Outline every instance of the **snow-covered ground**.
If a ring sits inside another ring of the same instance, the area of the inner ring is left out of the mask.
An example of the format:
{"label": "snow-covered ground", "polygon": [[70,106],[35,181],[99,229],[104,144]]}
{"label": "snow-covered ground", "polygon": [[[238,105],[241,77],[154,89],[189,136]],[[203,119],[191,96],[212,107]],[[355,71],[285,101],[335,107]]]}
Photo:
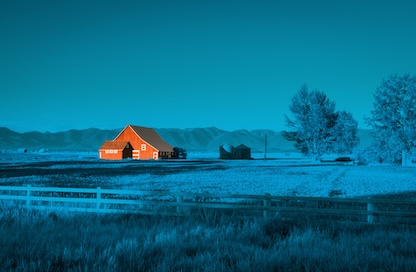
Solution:
{"label": "snow-covered ground", "polygon": [[[98,160],[95,154],[22,154],[8,157],[1,154],[0,166],[4,169],[8,167],[41,169],[52,173],[47,175],[22,175],[8,176],[0,174],[0,184],[12,184],[37,186],[41,185],[50,186],[52,179],[62,179],[62,174],[53,174],[55,170],[66,168],[93,169],[118,169],[117,174],[100,174],[100,170],[88,176],[78,175],[74,171],[66,175],[67,180],[75,179],[80,183],[102,185],[102,188],[195,192],[223,193],[228,194],[264,194],[292,196],[345,197],[367,196],[396,193],[416,192],[416,168],[393,165],[377,165],[359,166],[352,164],[315,164],[297,154],[276,154],[268,156],[269,160],[256,159],[252,160],[217,160],[217,153],[206,152],[202,154],[189,154],[189,159],[185,161],[153,161],[139,162],[131,160],[125,160],[121,162],[111,162]],[[44,161],[53,163],[42,166],[35,163]],[[62,160],[70,162],[67,164],[53,164]],[[124,169],[129,170],[124,173]]]}
{"label": "snow-covered ground", "polygon": [[[301,159],[303,158],[302,154],[298,153],[290,153],[268,152],[270,153],[266,153],[266,158],[269,159]],[[209,151],[204,152],[200,151],[201,152],[197,152],[193,151],[195,152],[189,152],[188,155],[188,159],[218,159],[219,157],[219,152],[215,152]],[[265,155],[264,156],[264,152],[252,152],[250,156],[254,159],[264,159]]]}
{"label": "snow-covered ground", "polygon": [[240,162],[231,161],[225,163],[228,167],[224,170],[208,170],[195,173],[190,172],[159,176],[148,174],[137,176],[122,176],[110,178],[109,182],[124,188],[147,190],[160,190],[194,192],[224,193],[239,194],[262,194],[298,196],[317,196],[326,197],[330,196],[349,197],[416,191],[416,172],[414,168],[404,168],[397,166],[362,166],[338,165],[312,166],[291,164],[274,161],[260,163],[256,161]]}

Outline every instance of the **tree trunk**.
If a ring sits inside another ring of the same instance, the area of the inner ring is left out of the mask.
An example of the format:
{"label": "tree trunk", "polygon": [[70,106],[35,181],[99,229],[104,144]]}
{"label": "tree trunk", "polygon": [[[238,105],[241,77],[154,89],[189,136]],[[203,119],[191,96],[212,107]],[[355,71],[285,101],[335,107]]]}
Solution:
{"label": "tree trunk", "polygon": [[402,166],[406,166],[407,164],[406,156],[406,152],[404,149],[402,152]]}

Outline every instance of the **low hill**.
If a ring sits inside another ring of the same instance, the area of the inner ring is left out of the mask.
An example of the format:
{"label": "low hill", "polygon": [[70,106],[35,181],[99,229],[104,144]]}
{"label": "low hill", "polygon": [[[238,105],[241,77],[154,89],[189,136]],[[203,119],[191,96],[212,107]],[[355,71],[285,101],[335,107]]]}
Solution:
{"label": "low hill", "polygon": [[[166,128],[156,129],[160,136],[173,146],[181,147],[191,151],[197,150],[202,151],[217,151],[222,144],[228,143],[235,146],[241,144],[251,147],[253,151],[263,151],[267,137],[267,147],[269,151],[280,151],[285,152],[294,151],[293,144],[285,139],[280,132],[269,130],[246,130],[226,131],[213,127],[207,128],[196,128],[186,129]],[[95,128],[80,130],[71,130],[53,133],[49,132],[31,132],[19,133],[0,126],[0,150],[16,150],[20,148],[25,148],[29,150],[35,150],[43,148],[53,151],[97,151],[104,141],[114,139],[122,129],[107,130],[103,130]],[[360,146],[367,146],[371,143],[372,138],[369,130],[359,130],[358,135],[360,139]]]}

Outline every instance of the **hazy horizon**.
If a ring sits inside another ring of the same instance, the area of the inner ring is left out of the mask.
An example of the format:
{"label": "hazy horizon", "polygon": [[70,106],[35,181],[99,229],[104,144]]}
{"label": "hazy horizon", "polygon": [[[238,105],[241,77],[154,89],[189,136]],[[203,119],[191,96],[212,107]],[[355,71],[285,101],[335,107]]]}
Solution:
{"label": "hazy horizon", "polygon": [[[90,129],[109,130],[120,130],[120,131],[125,128],[125,126],[117,128],[101,128],[97,127],[77,128],[71,128],[60,130],[53,131],[47,130],[18,130],[5,126],[0,126],[0,128],[4,128],[9,129],[15,132],[22,133],[38,132],[41,133],[55,133],[64,132],[72,130],[86,130]],[[164,127],[151,127],[149,128],[160,129],[167,129],[165,130],[174,129],[184,130],[203,129],[216,128],[216,129],[228,132],[232,132],[242,130],[253,131],[264,130],[268,130],[278,132],[285,130],[286,129],[280,130],[270,129],[266,128],[254,129],[249,129],[243,128],[228,130],[230,129],[225,129],[215,126],[209,126],[207,127],[194,127],[186,128]],[[371,130],[371,128],[358,128],[358,130],[367,131]],[[136,124],[129,124],[132,125],[138,125]]]}

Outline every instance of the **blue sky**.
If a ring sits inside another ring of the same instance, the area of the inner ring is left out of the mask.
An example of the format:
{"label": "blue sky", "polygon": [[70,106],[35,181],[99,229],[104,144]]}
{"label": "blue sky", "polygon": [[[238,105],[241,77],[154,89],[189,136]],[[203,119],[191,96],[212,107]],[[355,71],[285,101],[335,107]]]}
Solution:
{"label": "blue sky", "polygon": [[0,125],[19,131],[57,131],[95,127],[105,129],[120,128],[130,124],[160,128],[189,128],[215,126],[225,130],[248,129],[285,130],[284,115],[289,113],[290,100],[304,82],[311,89],[323,90],[336,104],[338,110],[350,111],[361,127],[365,127],[362,117],[371,115],[373,94],[383,79],[392,74],[416,73],[416,2],[410,1],[189,1],[27,1],[2,0],[0,6]]}

